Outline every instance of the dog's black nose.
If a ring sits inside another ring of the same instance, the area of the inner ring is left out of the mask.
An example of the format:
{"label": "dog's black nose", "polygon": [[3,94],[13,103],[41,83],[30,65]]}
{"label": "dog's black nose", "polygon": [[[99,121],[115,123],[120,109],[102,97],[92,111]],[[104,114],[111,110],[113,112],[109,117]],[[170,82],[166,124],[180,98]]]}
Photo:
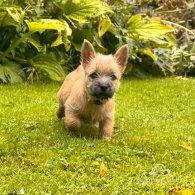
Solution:
{"label": "dog's black nose", "polygon": [[104,86],[100,86],[101,89],[104,93],[108,88],[110,86],[105,85]]}
{"label": "dog's black nose", "polygon": [[108,83],[101,83],[100,85],[100,82],[97,86],[97,84],[93,85],[91,85],[90,89],[90,93],[91,95],[96,97],[100,99],[106,99],[111,98],[114,94],[115,90],[113,86]]}

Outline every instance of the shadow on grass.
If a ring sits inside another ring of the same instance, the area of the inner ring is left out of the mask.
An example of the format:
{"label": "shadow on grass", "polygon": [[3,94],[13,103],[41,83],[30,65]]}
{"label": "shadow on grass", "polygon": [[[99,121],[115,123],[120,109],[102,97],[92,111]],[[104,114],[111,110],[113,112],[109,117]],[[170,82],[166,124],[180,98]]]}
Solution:
{"label": "shadow on grass", "polygon": [[96,139],[100,139],[98,138],[99,132],[99,128],[96,127],[89,124],[83,124],[81,128],[78,132],[73,132],[71,131],[65,126],[64,121],[63,119],[56,119],[54,122],[53,126],[56,131],[57,129],[58,136],[62,137],[62,135],[65,139],[68,135],[68,137],[77,138],[84,138],[91,139],[89,138]]}

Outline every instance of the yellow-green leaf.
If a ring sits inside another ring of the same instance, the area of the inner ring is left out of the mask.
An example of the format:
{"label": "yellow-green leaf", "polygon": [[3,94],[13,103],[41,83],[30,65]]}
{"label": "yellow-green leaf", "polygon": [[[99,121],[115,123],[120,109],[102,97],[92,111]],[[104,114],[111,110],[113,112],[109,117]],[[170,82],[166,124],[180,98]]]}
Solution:
{"label": "yellow-green leaf", "polygon": [[23,23],[23,19],[25,12],[20,8],[10,7],[8,7],[4,9],[8,12],[8,13],[14,20],[15,21],[19,23]]}
{"label": "yellow-green leaf", "polygon": [[109,30],[112,25],[110,18],[107,16],[100,22],[98,29],[98,33],[99,37],[101,37]]}
{"label": "yellow-green leaf", "polygon": [[68,39],[67,31],[62,31],[62,38],[66,51],[68,51],[70,49],[71,45],[71,43]]}
{"label": "yellow-green leaf", "polygon": [[93,18],[103,15],[107,13],[113,13],[113,12],[107,3],[104,2],[100,0],[92,0],[94,1],[86,0],[65,0],[62,7],[62,2],[55,2],[56,5],[61,9],[62,9],[65,16],[67,18],[71,20],[77,21],[80,23],[86,23],[90,21],[90,20],[88,19]]}
{"label": "yellow-green leaf", "polygon": [[65,48],[67,52],[69,50],[71,46],[71,43],[67,38],[64,42]]}
{"label": "yellow-green leaf", "polygon": [[60,32],[58,32],[58,36],[56,40],[51,44],[51,47],[55,47],[59,45],[63,44],[62,36]]}
{"label": "yellow-green leaf", "polygon": [[173,47],[171,46],[176,46],[177,45],[177,41],[175,36],[172,34],[168,34],[170,35],[164,35],[164,36],[168,43],[168,46]]}
{"label": "yellow-green leaf", "polygon": [[134,27],[139,26],[143,24],[142,15],[143,14],[139,14],[135,15],[129,18],[128,22],[126,23],[131,24],[131,27]]}
{"label": "yellow-green leaf", "polygon": [[38,52],[42,51],[43,48],[40,43],[33,39],[29,37],[28,36],[27,42],[31,43],[37,50]]}
{"label": "yellow-green leaf", "polygon": [[138,14],[136,15],[131,17],[128,21],[128,23],[130,26],[129,30],[129,34],[140,39],[150,39],[156,37],[160,37],[161,35],[165,35],[166,33],[173,32],[174,28],[173,30],[172,26],[163,24],[163,23],[160,18],[149,18],[142,14]]}
{"label": "yellow-green leaf", "polygon": [[157,61],[158,58],[157,57],[149,48],[146,48],[138,50],[140,51],[140,52],[149,56],[155,61]]}
{"label": "yellow-green leaf", "polygon": [[69,36],[71,36],[72,32],[72,30],[69,26],[67,22],[64,23],[65,27],[66,35]]}
{"label": "yellow-green leaf", "polygon": [[56,31],[66,30],[69,35],[71,35],[71,31],[72,32],[69,26],[65,21],[61,21],[56,19],[41,19],[41,20],[33,22],[26,21],[27,24],[29,28],[29,31],[42,31],[51,29],[52,30],[58,30]]}

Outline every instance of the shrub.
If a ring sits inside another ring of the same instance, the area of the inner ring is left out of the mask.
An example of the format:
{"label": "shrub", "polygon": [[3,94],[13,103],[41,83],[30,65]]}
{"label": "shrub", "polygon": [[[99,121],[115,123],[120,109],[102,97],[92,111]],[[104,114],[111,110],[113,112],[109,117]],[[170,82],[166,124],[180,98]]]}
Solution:
{"label": "shrub", "polygon": [[[147,73],[155,75],[169,74],[174,71],[174,68],[179,67],[178,60],[178,55],[171,59],[171,52],[176,51],[172,49],[176,44],[176,40],[173,34],[173,27],[159,17],[154,17],[147,9],[143,12],[145,4],[141,3],[137,5],[133,4],[134,1],[124,1],[120,0],[103,2],[99,0],[89,1],[91,0],[58,0],[52,1],[48,0],[36,1],[27,0],[21,1],[0,1],[0,43],[0,82],[6,83],[21,82],[27,79],[31,81],[46,77],[60,82],[64,77],[67,71],[75,68],[79,63],[79,53],[84,37],[92,42],[97,51],[104,53],[113,53],[120,45],[128,43],[130,51],[130,56],[129,65],[125,74],[143,74]],[[154,11],[154,5],[146,4],[150,6],[150,12]]]}
{"label": "shrub", "polygon": [[90,19],[94,18],[112,11],[108,5],[98,0],[92,1],[87,0],[77,1],[68,0],[68,1],[59,0],[53,1],[36,1],[26,0],[24,1],[0,1],[0,24],[1,22],[0,31],[0,80],[5,83],[10,82],[21,82],[27,78],[28,79],[33,80],[40,77],[48,77],[51,79],[59,81],[63,79],[65,72],[61,65],[63,65],[70,61],[72,50],[70,52],[72,31],[80,29],[81,22],[86,23]]}

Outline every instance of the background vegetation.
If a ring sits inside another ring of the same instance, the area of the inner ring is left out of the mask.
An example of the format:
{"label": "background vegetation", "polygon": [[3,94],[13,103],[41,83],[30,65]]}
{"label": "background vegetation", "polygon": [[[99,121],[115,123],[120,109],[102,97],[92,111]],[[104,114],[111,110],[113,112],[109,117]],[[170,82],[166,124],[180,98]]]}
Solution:
{"label": "background vegetation", "polygon": [[158,0],[133,1],[118,0],[114,1],[110,0],[103,2],[99,0],[90,1],[88,0],[35,0],[37,1],[27,0],[22,1],[16,0],[0,0],[0,81],[4,83],[11,82],[21,82],[27,80],[33,81],[42,78],[49,78],[53,80],[61,81],[68,70],[74,69],[79,63],[79,51],[84,37],[93,43],[97,51],[104,53],[112,53],[122,44],[128,43],[130,51],[129,65],[126,71],[127,75],[132,74],[136,76],[152,75],[156,76],[163,75],[177,74],[182,75],[193,75],[195,71],[194,65],[195,60],[194,29],[194,2],[189,0],[184,0],[180,1],[176,0],[170,1],[166,0],[162,1]]}
{"label": "background vegetation", "polygon": [[[0,176],[0,194],[130,194],[166,194],[177,191],[190,195],[195,188],[195,162],[194,158],[195,116],[194,107],[195,92],[194,90],[195,80],[179,77],[180,79],[170,78],[164,79],[124,80],[116,98],[116,122],[115,131],[111,142],[107,143],[96,139],[97,131],[93,131],[89,128],[82,129],[79,139],[68,131],[64,130],[63,120],[56,120],[56,93],[60,86],[59,82],[37,82],[31,85],[23,81],[31,81],[49,79],[57,81],[62,81],[67,72],[77,67],[80,59],[80,48],[84,38],[92,42],[98,52],[106,53],[114,53],[119,46],[128,43],[130,51],[129,63],[125,73],[127,77],[134,76],[142,78],[148,75],[159,76],[179,75],[186,76],[195,76],[195,39],[194,32],[195,24],[194,1],[190,0],[107,0],[103,1],[97,0],[0,0],[0,83],[6,83],[24,82],[20,84],[10,85],[0,85],[1,96],[0,101]],[[108,171],[101,172],[102,163]]]}

